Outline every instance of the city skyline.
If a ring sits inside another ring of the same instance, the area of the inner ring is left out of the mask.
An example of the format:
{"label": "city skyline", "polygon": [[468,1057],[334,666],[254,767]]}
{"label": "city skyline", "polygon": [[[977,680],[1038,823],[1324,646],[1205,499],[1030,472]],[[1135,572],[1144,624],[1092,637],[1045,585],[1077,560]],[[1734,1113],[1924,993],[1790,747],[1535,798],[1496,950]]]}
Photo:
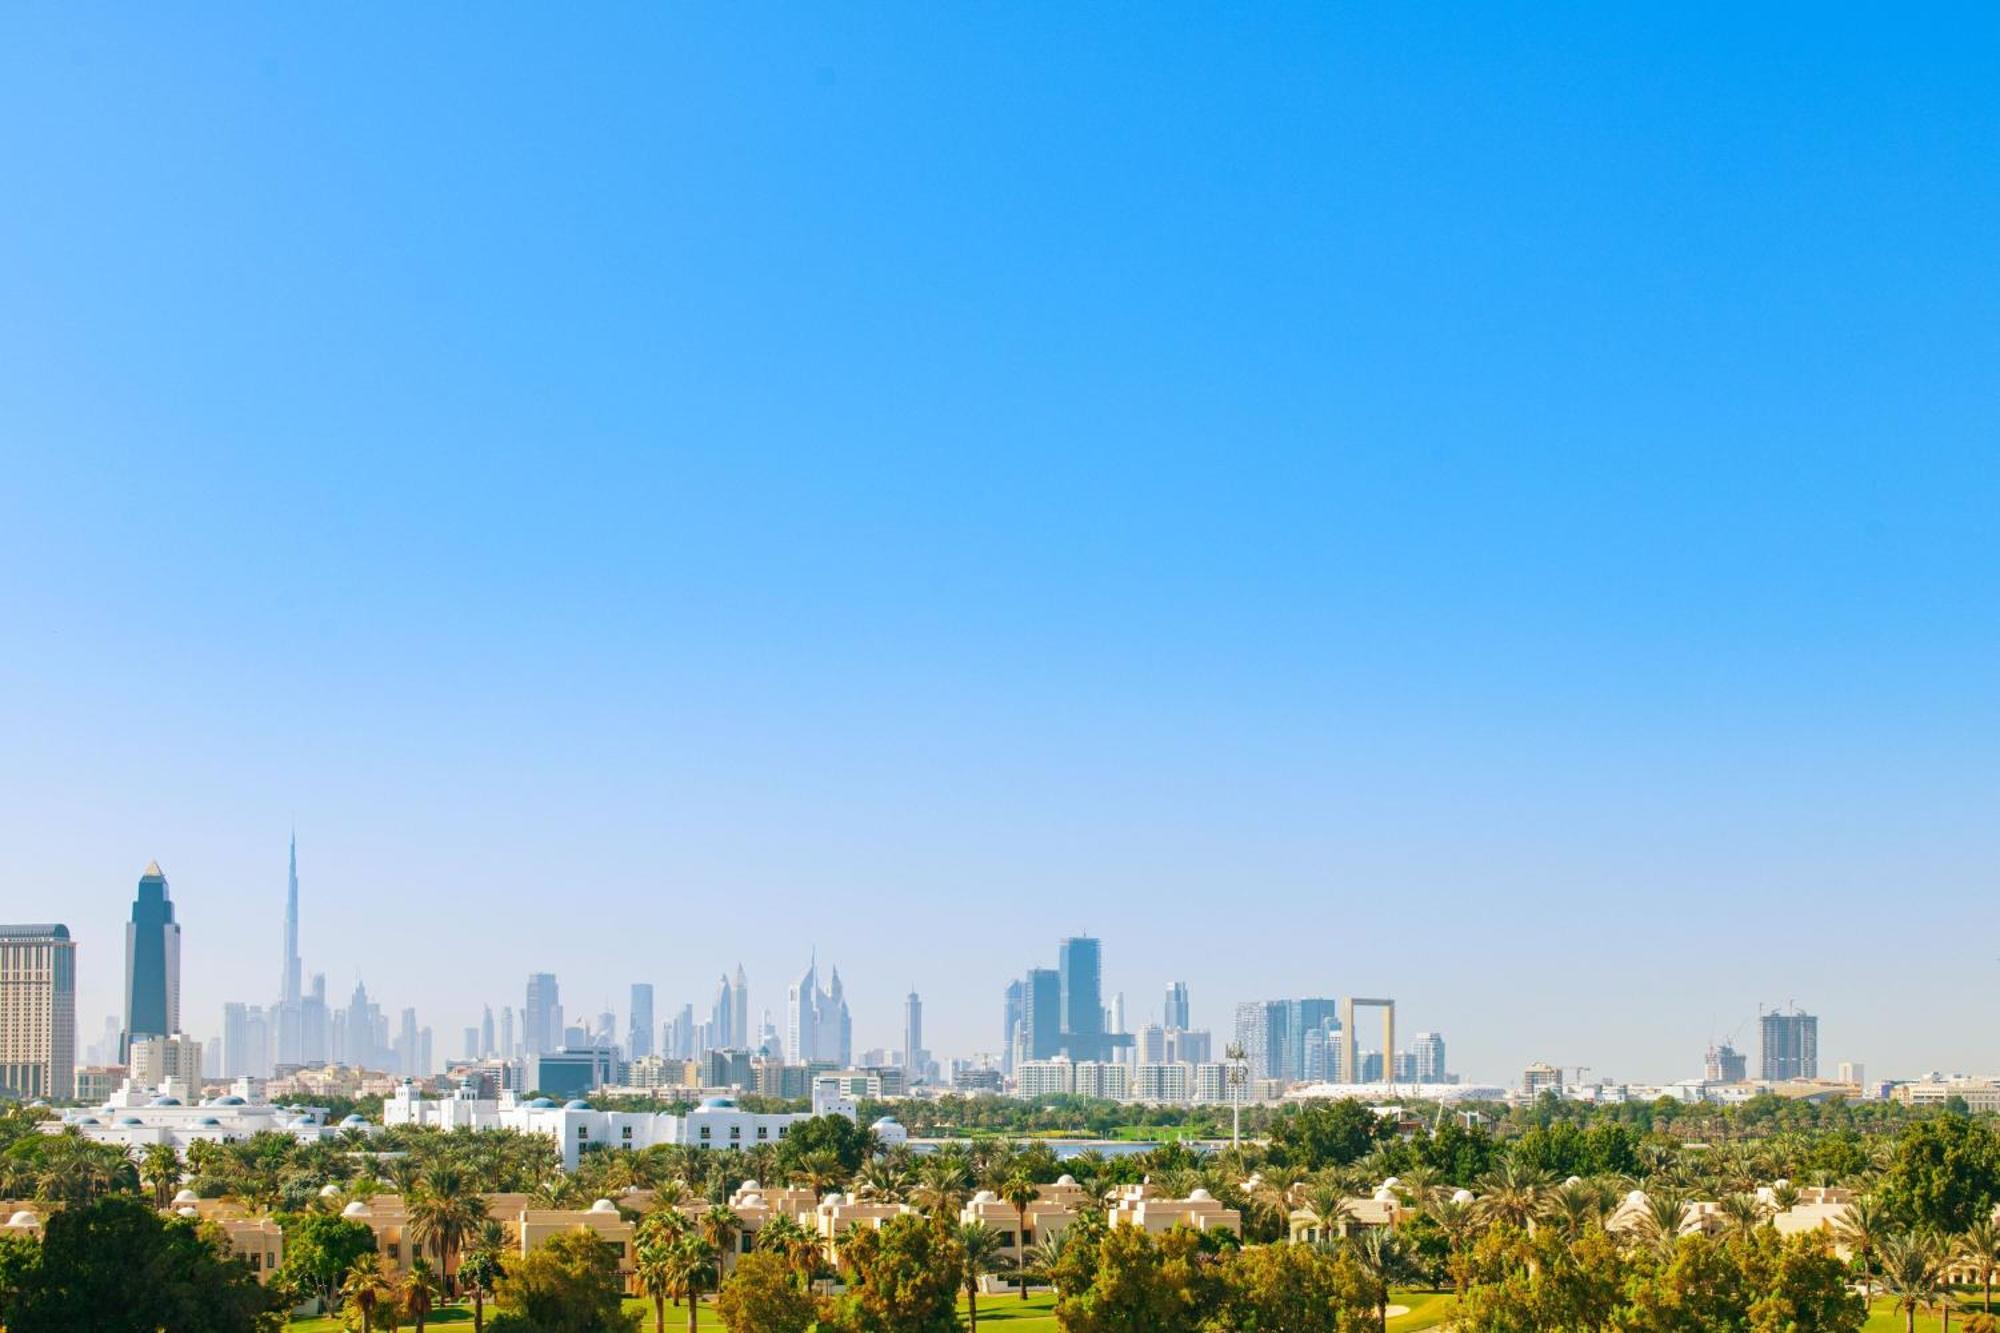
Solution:
{"label": "city skyline", "polygon": [[1821,1068],[1983,1068],[2000,974],[1984,932],[2000,850],[1993,672],[2000,601],[1991,316],[2000,111],[1984,50],[1949,23],[1848,7],[1814,16],[1646,11],[1277,5],[1246,11],[654,11],[559,33],[529,14],[118,12],[13,5],[0,16],[0,100],[27,192],[0,216],[0,610],[0,899],[75,933],[84,1032],[115,1012],[134,871],[157,857],[188,933],[182,1021],[278,999],[285,831],[301,829],[301,954],[338,1009],[363,979],[393,1025],[412,1006],[451,1042],[542,969],[592,1018],[650,980],[667,1019],[741,960],[761,1019],[811,956],[840,961],[859,1046],[892,1045],[912,985],[934,1048],[991,1049],[999,990],[1062,937],[1094,932],[1135,1026],[1185,977],[1201,1027],[1226,1035],[1237,1003],[1287,996],[1398,996],[1404,1028],[1447,1032],[1456,1065],[1498,1078],[1533,1061],[1670,1077],[1769,1004],[1794,999],[1821,1019]]}

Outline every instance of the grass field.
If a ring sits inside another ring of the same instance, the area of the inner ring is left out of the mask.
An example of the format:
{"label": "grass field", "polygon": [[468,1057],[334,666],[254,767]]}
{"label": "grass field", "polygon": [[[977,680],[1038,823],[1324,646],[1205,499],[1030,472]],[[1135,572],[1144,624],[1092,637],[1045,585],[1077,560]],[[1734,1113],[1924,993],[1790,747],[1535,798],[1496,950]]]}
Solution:
{"label": "grass field", "polygon": [[[1024,1303],[1014,1296],[982,1297],[979,1306],[980,1325],[1009,1333],[1054,1333],[1058,1326],[1052,1312],[1054,1295],[1036,1292]],[[1450,1296],[1421,1292],[1397,1294],[1395,1303],[1410,1307],[1409,1314],[1390,1320],[1390,1333],[1414,1333],[1439,1327],[1449,1313]],[[430,1317],[428,1326],[470,1330],[471,1308],[452,1306]],[[325,1317],[293,1320],[287,1333],[345,1333],[340,1321]],[[686,1329],[686,1311],[669,1306],[667,1324],[669,1332]],[[719,1330],[723,1327],[708,1305],[701,1307],[698,1328]],[[644,1302],[632,1301],[627,1308],[644,1313],[647,1333],[653,1329],[651,1307]]]}

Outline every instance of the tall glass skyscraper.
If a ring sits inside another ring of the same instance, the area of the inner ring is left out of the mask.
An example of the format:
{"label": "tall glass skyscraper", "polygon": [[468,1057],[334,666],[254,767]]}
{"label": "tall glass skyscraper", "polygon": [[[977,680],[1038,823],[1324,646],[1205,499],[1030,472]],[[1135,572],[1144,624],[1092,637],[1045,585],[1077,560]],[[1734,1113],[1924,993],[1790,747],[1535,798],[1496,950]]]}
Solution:
{"label": "tall glass skyscraper", "polygon": [[1178,1029],[1185,1030],[1191,1028],[1189,995],[1187,984],[1183,981],[1175,981],[1167,988],[1164,1011],[1163,1027],[1167,1029]]}
{"label": "tall glass skyscraper", "polygon": [[1104,1011],[1101,986],[1101,941],[1092,937],[1071,937],[1060,941],[1059,956],[1063,1031],[1071,1057],[1078,1060],[1095,1060],[1101,1058],[1101,1037],[1104,1031]]}
{"label": "tall glass skyscraper", "polygon": [[180,1030],[180,927],[175,921],[166,878],[155,860],[148,865],[140,880],[127,931],[126,949],[125,1026],[120,1043],[120,1059],[128,1059],[133,1039],[148,1036],[170,1036]]}

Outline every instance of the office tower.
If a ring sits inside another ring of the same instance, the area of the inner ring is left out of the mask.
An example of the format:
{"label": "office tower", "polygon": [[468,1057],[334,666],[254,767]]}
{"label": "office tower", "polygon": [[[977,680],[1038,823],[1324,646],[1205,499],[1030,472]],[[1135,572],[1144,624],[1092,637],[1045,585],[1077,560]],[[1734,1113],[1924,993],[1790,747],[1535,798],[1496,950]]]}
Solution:
{"label": "office tower", "polygon": [[1136,1035],[1134,1050],[1134,1061],[1139,1064],[1159,1064],[1167,1062],[1167,1029],[1159,1025],[1148,1024],[1142,1026]]}
{"label": "office tower", "polygon": [[1112,1002],[1107,1012],[1107,1030],[1114,1034],[1123,1034],[1127,1033],[1125,1009],[1125,996],[1122,991],[1114,994]]}
{"label": "office tower", "polygon": [[270,1053],[272,1046],[271,1020],[276,1014],[263,1008],[238,1002],[224,1004],[220,1076],[231,1079],[246,1076],[263,1078],[270,1076]]}
{"label": "office tower", "polygon": [[[189,1085],[197,1084],[203,1076],[205,1051],[202,1043],[184,1033],[166,1035],[142,1035],[132,1040],[128,1051],[129,1075],[135,1087],[158,1090],[170,1079]],[[209,1047],[219,1059],[219,1041],[211,1040]]]}
{"label": "office tower", "polygon": [[511,1006],[503,1006],[500,1016],[499,1043],[498,1057],[510,1061],[516,1058],[517,1052],[515,1037],[514,1011]]}
{"label": "office tower", "polygon": [[724,975],[719,980],[712,1006],[709,1026],[711,1043],[716,1047],[728,1047],[736,1028],[735,1015],[733,1011],[733,991],[728,977]]}
{"label": "office tower", "polygon": [[1411,1050],[1414,1060],[1409,1079],[1418,1083],[1443,1083],[1449,1081],[1445,1040],[1439,1032],[1420,1032],[1415,1037]]}
{"label": "office tower", "polygon": [[125,1030],[121,1043],[121,1058],[127,1055],[132,1041],[141,1036],[169,1036],[180,1031],[180,927],[175,921],[166,878],[156,861],[149,863],[141,877],[126,934]]}
{"label": "office tower", "polygon": [[470,1062],[478,1060],[482,1055],[481,1030],[475,1025],[463,1028],[463,1060]]}
{"label": "office tower", "polygon": [[844,989],[836,966],[825,991],[819,988],[815,958],[798,982],[787,989],[787,1059],[794,1063],[831,1062],[843,1068],[851,1062],[851,1018],[844,997]]}
{"label": "office tower", "polygon": [[1061,974],[1053,969],[1029,969],[1023,981],[1023,1009],[1020,1024],[1020,1041],[1015,1062],[1050,1060],[1062,1052]]}
{"label": "office tower", "polygon": [[737,1049],[748,1049],[750,1042],[750,1013],[747,988],[747,978],[739,961],[730,985],[731,995],[731,1012],[733,1025],[728,1044]]}
{"label": "office tower", "polygon": [[398,1035],[394,1044],[397,1071],[406,1077],[416,1076],[423,1072],[419,1067],[418,1027],[415,1010],[411,1008],[404,1008],[401,1013]]}
{"label": "office tower", "polygon": [[1865,1065],[1859,1062],[1843,1061],[1837,1067],[1839,1082],[1859,1086],[1866,1083]]}
{"label": "office tower", "polygon": [[616,1014],[607,1009],[599,1014],[591,1035],[591,1043],[598,1046],[613,1047],[617,1046],[616,1031]]}
{"label": "office tower", "polygon": [[303,1001],[302,970],[298,947],[299,905],[296,847],[296,833],[290,839],[287,890],[284,918],[279,997],[270,1014],[275,1058],[279,1064],[301,1064],[303,1048]]}
{"label": "office tower", "polygon": [[1104,1049],[1105,1013],[1101,989],[1101,945],[1098,939],[1091,937],[1070,937],[1060,941],[1058,966],[1060,975],[1063,1046],[1072,1060],[1096,1061],[1103,1058]]}
{"label": "office tower", "polygon": [[1188,986],[1182,981],[1174,981],[1167,987],[1162,1027],[1169,1029],[1186,1029],[1191,1028]]}
{"label": "office tower", "polygon": [[333,1053],[325,974],[313,974],[311,987],[301,1003],[299,1060],[301,1064],[322,1065],[332,1061]]}
{"label": "office tower", "polygon": [[757,1046],[758,1052],[768,1058],[781,1060],[783,1051],[782,1040],[770,1010],[766,1009],[762,1013]]}
{"label": "office tower", "polygon": [[533,973],[528,978],[523,1014],[522,1044],[525,1052],[532,1055],[554,1050],[561,1046],[563,1037],[557,979],[552,973]]}
{"label": "office tower", "polygon": [[386,1062],[386,1025],[378,1005],[371,1001],[362,982],[358,980],[343,1017],[344,1044],[339,1057],[342,1062],[356,1069],[382,1069]]}
{"label": "office tower", "polygon": [[1167,1049],[1166,1058],[1169,1062],[1196,1064],[1209,1064],[1212,1059],[1212,1037],[1208,1030],[1183,1030],[1167,1029],[1166,1034]]}
{"label": "office tower", "polygon": [[628,1038],[628,1057],[634,1060],[646,1058],[654,1053],[654,987],[647,983],[635,983],[630,987]]}
{"label": "office tower", "polygon": [[434,1039],[432,1027],[426,1025],[420,1030],[416,1044],[417,1056],[417,1077],[428,1078],[435,1072],[434,1053]]}
{"label": "office tower", "polygon": [[1248,1075],[1253,1079],[1281,1078],[1288,1047],[1286,1022],[1287,1010],[1285,1001],[1238,1002],[1235,1017],[1235,1042],[1245,1053]]}
{"label": "office tower", "polygon": [[1767,1082],[1818,1078],[1817,1045],[1817,1017],[1796,1009],[1790,1015],[1775,1011],[1761,1015],[1760,1024],[1762,1041],[1761,1078]]}
{"label": "office tower", "polygon": [[1748,1081],[1747,1057],[1733,1048],[1728,1042],[1710,1046],[1704,1056],[1704,1078],[1706,1082],[1725,1084],[1740,1084]]}
{"label": "office tower", "polygon": [[1324,998],[1307,998],[1285,1001],[1285,1034],[1282,1061],[1271,1076],[1294,1081],[1307,1078],[1305,1056],[1307,1034],[1316,1031],[1321,1034],[1321,1041],[1330,1047],[1333,1034],[1340,1032],[1340,1013],[1338,1000]]}
{"label": "office tower", "polygon": [[479,1032],[479,1044],[476,1056],[482,1058],[495,1058],[501,1055],[496,1045],[495,1019],[490,1003],[483,1006],[483,1014]]}
{"label": "office tower", "polygon": [[1004,994],[1003,1019],[1003,1042],[1001,1050],[1001,1060],[1003,1072],[1012,1074],[1016,1047],[1020,1037],[1024,1008],[1024,986],[1020,980],[1009,982]]}
{"label": "office tower", "polygon": [[75,946],[65,925],[59,924],[0,925],[0,1095],[12,1099],[66,1099],[75,1095],[76,1020],[75,997]]}
{"label": "office tower", "polygon": [[922,1017],[922,1006],[918,993],[913,990],[906,997],[904,1009],[904,1027],[903,1070],[908,1084],[915,1084],[923,1074]]}

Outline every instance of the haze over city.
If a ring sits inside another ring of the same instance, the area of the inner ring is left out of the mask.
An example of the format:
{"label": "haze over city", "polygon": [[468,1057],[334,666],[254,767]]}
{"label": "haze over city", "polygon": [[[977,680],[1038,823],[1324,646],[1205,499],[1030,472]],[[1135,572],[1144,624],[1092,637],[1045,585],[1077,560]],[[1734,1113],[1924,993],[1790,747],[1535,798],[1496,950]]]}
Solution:
{"label": "haze over city", "polygon": [[1004,985],[1087,932],[1137,1024],[1186,979],[1196,1025],[1226,1034],[1237,1001],[1305,995],[1395,995],[1406,1028],[1446,1032],[1456,1071],[1502,1080],[1538,1059],[1640,1081],[1693,1077],[1712,1038],[1751,1044],[1760,1003],[1818,1013],[1821,1055],[1889,1076],[1991,1068],[1995,755],[1995,119],[1991,58],[1932,20],[1736,13],[1718,44],[1712,15],[1455,15],[1288,8],[1137,23],[1089,12],[634,12],[601,29],[506,13],[17,10],[0,19],[0,118],[18,191],[0,217],[0,916],[71,927],[83,1038],[121,1009],[125,917],[149,860],[172,879],[188,1029],[210,1036],[225,1001],[276,995],[288,834],[298,828],[305,965],[455,1035],[550,971],[578,1014],[623,1008],[631,982],[697,1005],[740,960],[761,1011],[816,957],[841,968],[859,1047],[894,1046],[911,987],[938,1054],[996,1050]]}

